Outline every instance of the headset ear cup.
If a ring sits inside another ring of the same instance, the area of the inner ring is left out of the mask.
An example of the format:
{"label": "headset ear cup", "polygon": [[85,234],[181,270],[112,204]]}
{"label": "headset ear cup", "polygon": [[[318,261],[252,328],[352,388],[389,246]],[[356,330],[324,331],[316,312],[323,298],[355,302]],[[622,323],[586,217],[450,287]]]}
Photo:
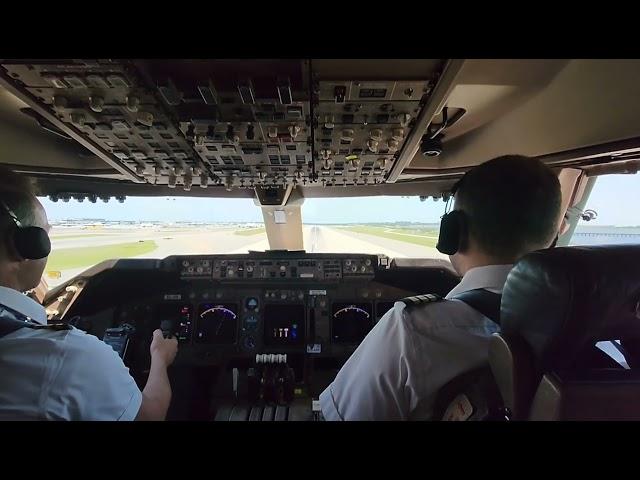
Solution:
{"label": "headset ear cup", "polygon": [[51,245],[49,237],[46,231],[39,227],[28,227],[15,228],[13,235],[14,244],[15,248],[22,258],[26,259],[35,260],[44,258],[48,256],[51,250]]}
{"label": "headset ear cup", "polygon": [[436,248],[442,253],[452,255],[465,248],[466,224],[464,214],[462,211],[455,210],[446,214],[442,217],[439,234],[438,242]]}
{"label": "headset ear cup", "polygon": [[438,251],[445,254],[452,255],[456,253],[458,248],[458,237],[459,235],[457,222],[452,214],[454,212],[449,212],[442,217],[440,227],[438,241],[436,247]]}

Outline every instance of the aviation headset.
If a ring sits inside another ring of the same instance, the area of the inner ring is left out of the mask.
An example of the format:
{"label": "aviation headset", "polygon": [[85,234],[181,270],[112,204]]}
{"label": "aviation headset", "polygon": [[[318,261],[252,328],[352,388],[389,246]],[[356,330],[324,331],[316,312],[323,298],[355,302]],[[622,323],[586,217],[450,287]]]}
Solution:
{"label": "aviation headset", "polygon": [[49,237],[47,233],[43,228],[34,226],[23,226],[13,211],[4,201],[0,200],[0,204],[12,220],[13,225],[10,229],[8,236],[15,249],[23,259],[35,260],[44,258],[48,256],[51,250],[51,245]]}
{"label": "aviation headset", "polygon": [[453,200],[455,193],[459,190],[460,186],[466,175],[453,186],[449,199],[445,207],[445,213],[441,218],[438,241],[436,245],[437,250],[445,254],[452,255],[459,251],[464,250],[468,231],[468,219],[466,213],[460,210],[448,211]]}
{"label": "aviation headset", "polygon": [[[450,196],[445,207],[445,213],[441,218],[438,241],[436,245],[437,250],[444,254],[452,255],[465,249],[468,236],[468,217],[463,211],[459,210],[448,211],[455,193],[459,190],[466,174],[452,187]],[[559,234],[558,232],[549,248],[554,248],[559,240]]]}

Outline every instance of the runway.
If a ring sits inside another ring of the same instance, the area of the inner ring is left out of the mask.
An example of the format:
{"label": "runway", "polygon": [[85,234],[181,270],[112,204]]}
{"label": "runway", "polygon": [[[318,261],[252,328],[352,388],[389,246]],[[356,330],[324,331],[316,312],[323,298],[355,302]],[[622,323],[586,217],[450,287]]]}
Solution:
{"label": "runway", "polygon": [[[237,228],[218,228],[205,227],[189,229],[174,229],[148,228],[93,231],[82,230],[67,230],[63,235],[53,236],[52,249],[69,249],[150,240],[154,240],[159,247],[153,251],[135,258],[156,258],[161,259],[171,255],[223,254],[246,253],[250,251],[263,251],[269,249],[266,233],[245,236],[236,234]],[[335,227],[316,225],[305,225],[303,229],[304,248],[308,253],[353,253],[384,254],[393,258],[448,258],[435,249],[392,239],[348,231]],[[46,279],[52,287],[59,284],[89,268],[88,266],[83,268],[63,270],[59,279]]]}

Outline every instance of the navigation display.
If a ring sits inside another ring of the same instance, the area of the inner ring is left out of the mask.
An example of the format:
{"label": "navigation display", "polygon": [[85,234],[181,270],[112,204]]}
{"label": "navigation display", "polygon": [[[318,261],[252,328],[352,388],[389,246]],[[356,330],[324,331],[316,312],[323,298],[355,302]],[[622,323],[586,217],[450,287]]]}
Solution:
{"label": "navigation display", "polygon": [[335,303],[332,308],[331,335],[333,343],[346,344],[357,344],[361,342],[374,325],[372,310],[372,305],[368,303]]}
{"label": "navigation display", "polygon": [[236,343],[238,323],[237,308],[237,304],[200,304],[198,311],[198,315],[196,325],[195,340],[198,343],[213,344],[232,344]]}

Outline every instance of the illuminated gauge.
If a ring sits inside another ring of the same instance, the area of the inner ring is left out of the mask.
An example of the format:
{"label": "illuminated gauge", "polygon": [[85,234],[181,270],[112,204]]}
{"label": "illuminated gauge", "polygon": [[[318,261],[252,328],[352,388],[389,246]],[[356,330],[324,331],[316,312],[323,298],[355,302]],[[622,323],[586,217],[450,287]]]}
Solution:
{"label": "illuminated gauge", "polygon": [[264,343],[269,346],[298,345],[304,343],[305,335],[304,327],[306,310],[304,305],[300,304],[266,304],[264,310]]}
{"label": "illuminated gauge", "polygon": [[233,304],[204,304],[199,307],[195,337],[195,341],[199,343],[212,344],[234,344],[236,340],[238,318],[236,312],[238,307]]}
{"label": "illuminated gauge", "polygon": [[332,336],[333,343],[355,344],[360,343],[373,326],[373,318],[371,305],[366,303],[358,304],[333,304],[332,328],[331,326]]}
{"label": "illuminated gauge", "polygon": [[252,331],[256,329],[258,322],[258,318],[255,314],[250,314],[245,317],[244,324],[244,328],[249,331]]}
{"label": "illuminated gauge", "polygon": [[251,298],[247,298],[245,305],[248,310],[256,310],[259,304],[258,301],[258,299],[253,297],[249,297]]}

